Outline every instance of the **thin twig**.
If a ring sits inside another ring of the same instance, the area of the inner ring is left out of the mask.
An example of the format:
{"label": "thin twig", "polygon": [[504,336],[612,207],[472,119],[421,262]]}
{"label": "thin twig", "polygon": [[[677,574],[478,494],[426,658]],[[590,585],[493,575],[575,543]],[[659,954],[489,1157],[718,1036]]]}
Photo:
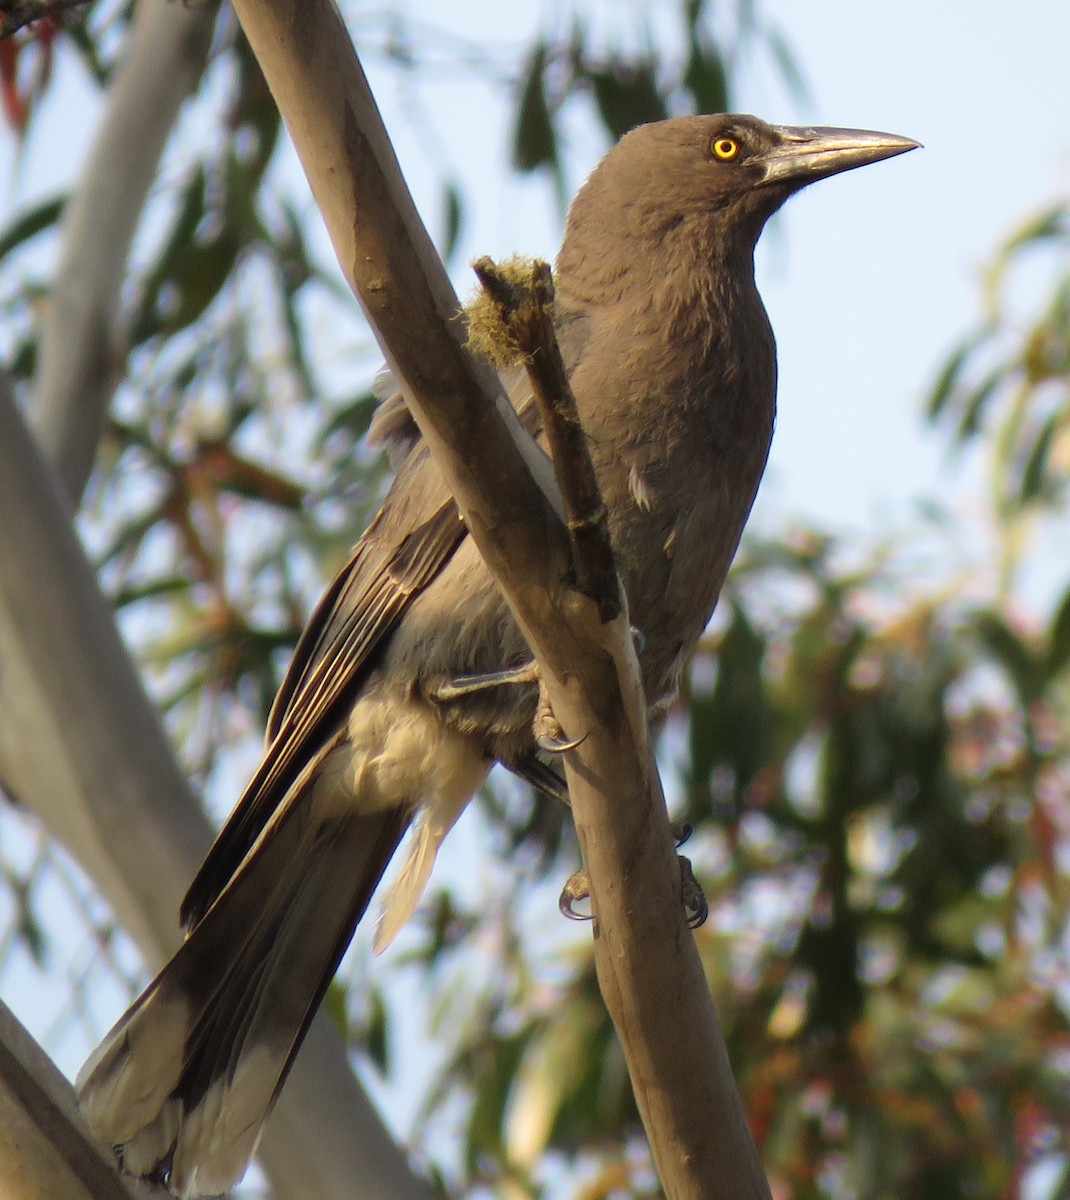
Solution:
{"label": "thin twig", "polygon": [[510,339],[523,358],[542,418],[566,515],[577,588],[596,601],[602,622],[613,621],[622,611],[621,587],[611,547],[607,510],[600,491],[578,411],[556,335],[553,318],[554,290],[551,269],[545,261],[532,261],[530,279],[522,284],[502,270],[486,255],[472,265],[487,295],[493,300]]}

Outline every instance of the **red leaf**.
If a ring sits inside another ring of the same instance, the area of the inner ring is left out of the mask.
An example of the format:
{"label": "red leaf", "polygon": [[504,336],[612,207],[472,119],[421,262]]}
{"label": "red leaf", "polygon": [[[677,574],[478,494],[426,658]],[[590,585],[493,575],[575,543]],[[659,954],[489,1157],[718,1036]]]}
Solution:
{"label": "red leaf", "polygon": [[19,93],[17,79],[18,55],[23,43],[13,38],[8,38],[0,41],[0,100],[7,122],[20,134],[24,132],[28,116],[28,107],[25,97]]}

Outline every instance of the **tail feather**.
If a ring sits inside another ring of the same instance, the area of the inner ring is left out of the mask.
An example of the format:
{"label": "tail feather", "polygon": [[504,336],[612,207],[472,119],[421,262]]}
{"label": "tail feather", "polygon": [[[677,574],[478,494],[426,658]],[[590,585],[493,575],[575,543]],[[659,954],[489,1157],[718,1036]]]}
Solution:
{"label": "tail feather", "polygon": [[441,845],[468,802],[469,795],[462,787],[452,796],[444,796],[438,804],[422,809],[417,820],[406,861],[383,900],[372,950],[378,955],[386,950],[413,915],[427,886]]}
{"label": "tail feather", "polygon": [[78,1081],[84,1112],[98,1135],[118,1149],[126,1171],[166,1182],[178,1196],[223,1192],[239,1180],[313,1015],[407,823],[407,813],[398,809],[364,815],[346,814],[313,823],[306,806],[296,804],[272,828],[177,953],[87,1062]]}

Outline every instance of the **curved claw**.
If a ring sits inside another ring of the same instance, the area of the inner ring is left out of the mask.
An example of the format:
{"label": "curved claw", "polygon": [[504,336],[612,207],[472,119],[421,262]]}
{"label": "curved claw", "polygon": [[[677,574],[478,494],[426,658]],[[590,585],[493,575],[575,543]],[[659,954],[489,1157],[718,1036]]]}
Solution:
{"label": "curved claw", "polygon": [[[681,894],[687,927],[693,930],[705,923],[709,915],[709,905],[704,893],[694,875],[690,860],[683,856],[678,856],[681,875]],[[583,869],[571,875],[559,895],[559,911],[568,919],[578,921],[592,920],[592,914],[577,912],[574,906],[578,902],[590,897],[590,882],[587,870]]]}
{"label": "curved claw", "polygon": [[672,822],[670,827],[676,847],[678,848],[687,842],[695,829],[692,824],[685,821],[679,822]]}
{"label": "curved claw", "polygon": [[641,656],[644,651],[647,643],[647,639],[643,631],[636,626],[632,625],[630,631],[635,647],[636,654]]}
{"label": "curved claw", "polygon": [[696,929],[705,923],[709,915],[709,905],[704,893],[693,872],[690,860],[683,856],[678,856],[681,874],[682,898],[686,922],[690,929]]}
{"label": "curved claw", "polygon": [[562,755],[580,746],[588,735],[586,734],[575,740],[567,739],[554,713],[544,686],[540,685],[539,701],[533,724],[533,735],[537,748],[549,755]]}
{"label": "curved claw", "polygon": [[564,916],[571,920],[581,921],[592,919],[592,915],[576,912],[573,906],[578,901],[586,899],[590,896],[589,876],[585,870],[580,870],[571,876],[564,886],[559,897],[559,909]]}
{"label": "curved claw", "polygon": [[538,734],[535,738],[536,746],[545,753],[551,755],[561,755],[569,752],[579,747],[586,739],[589,734],[584,734],[580,738],[572,740],[566,740],[562,737],[554,737],[548,734]]}

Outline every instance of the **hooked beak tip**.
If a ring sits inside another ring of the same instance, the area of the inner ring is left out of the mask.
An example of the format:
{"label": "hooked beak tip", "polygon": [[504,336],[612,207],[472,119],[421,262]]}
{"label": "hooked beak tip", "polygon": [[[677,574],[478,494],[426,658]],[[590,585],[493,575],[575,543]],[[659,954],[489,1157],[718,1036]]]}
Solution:
{"label": "hooked beak tip", "polygon": [[865,130],[824,128],[777,127],[782,140],[779,145],[766,155],[766,183],[791,182],[800,187],[811,182],[920,148],[921,142],[897,135]]}

